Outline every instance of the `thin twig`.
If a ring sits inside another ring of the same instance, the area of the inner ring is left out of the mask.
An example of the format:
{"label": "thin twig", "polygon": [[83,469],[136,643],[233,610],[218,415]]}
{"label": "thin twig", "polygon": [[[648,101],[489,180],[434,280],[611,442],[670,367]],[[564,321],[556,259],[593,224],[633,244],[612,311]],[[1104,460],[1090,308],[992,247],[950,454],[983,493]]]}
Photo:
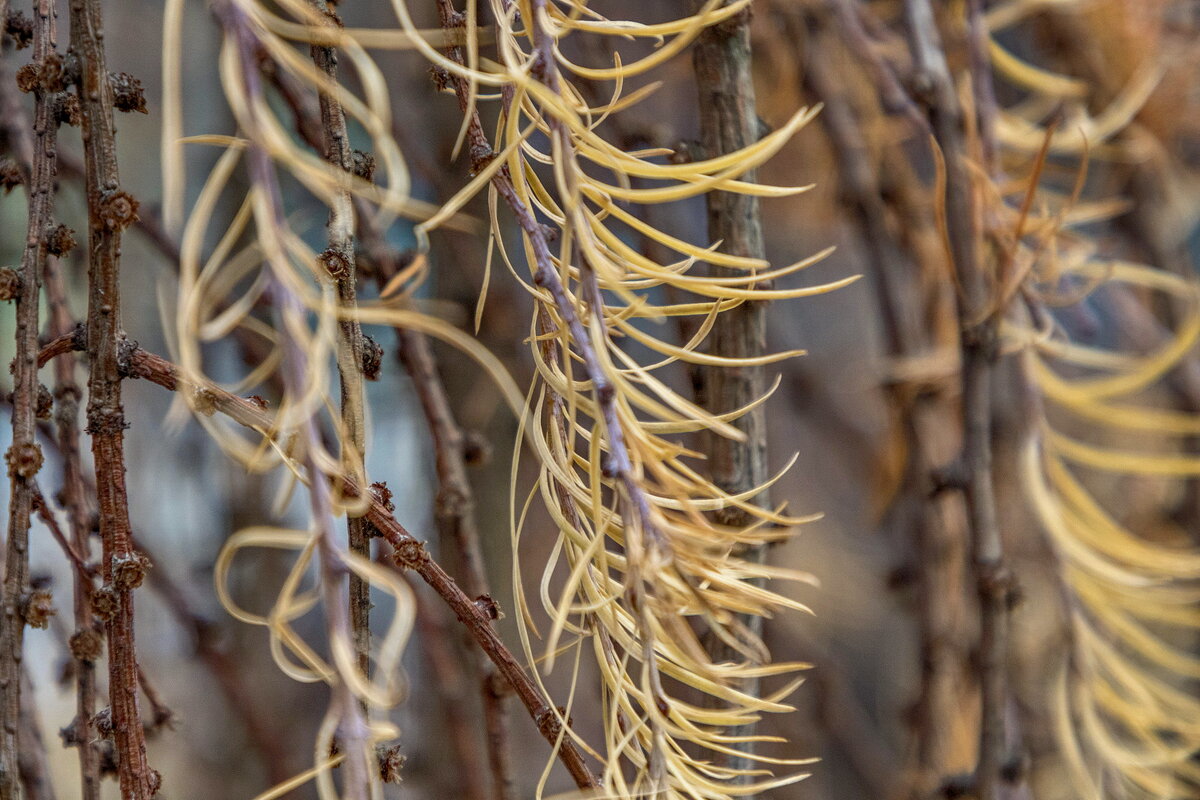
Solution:
{"label": "thin twig", "polygon": [[[705,158],[715,158],[751,147],[760,137],[753,80],[749,9],[702,30],[692,51],[698,98],[700,137]],[[743,365],[736,369],[713,367],[700,370],[697,402],[716,417],[754,406],[731,423],[745,436],[741,441],[710,432],[703,439],[712,483],[732,497],[746,494],[768,483],[765,406],[753,404],[766,393],[766,373],[762,366]],[[759,199],[753,195],[714,190],[706,194],[708,241],[721,242],[723,253],[765,260]],[[730,359],[754,359],[766,354],[766,302],[750,301],[717,314],[708,340],[709,354]],[[748,756],[713,755],[718,764],[742,772],[732,780],[736,785],[753,782],[752,744],[748,741],[740,747]],[[713,515],[720,524],[743,528],[755,522],[751,512],[732,504]],[[738,651],[716,635],[704,643],[714,663],[739,658]],[[751,636],[761,637],[763,618],[757,614],[741,614],[737,620]],[[762,562],[766,556],[765,544],[747,547],[741,555],[748,562]],[[752,737],[755,727],[752,723],[730,731],[729,736]],[[769,507],[770,500],[765,488],[750,500],[759,507]],[[737,688],[751,695],[757,694],[757,680],[748,679]],[[721,278],[738,272],[713,266],[710,273]],[[740,179],[753,184],[756,172],[749,171]]]}
{"label": "thin twig", "polygon": [[[271,785],[278,785],[291,777],[287,752],[278,732],[258,710],[258,703],[251,687],[244,678],[244,667],[218,644],[216,626],[196,609],[184,590],[171,576],[169,570],[160,568],[149,572],[148,585],[162,600],[179,625],[191,638],[197,654],[213,676],[225,697],[229,708],[240,720],[252,745],[262,758]],[[157,561],[142,539],[135,534],[134,539],[137,548],[153,561]]]}
{"label": "thin twig", "polygon": [[[348,472],[365,475],[366,430],[363,385],[364,338],[359,323],[353,312],[340,317],[337,361],[340,384],[343,436],[339,438]],[[336,286],[340,305],[351,312],[356,308],[356,268],[353,236],[355,215],[350,191],[346,188],[337,195],[331,207],[328,225],[328,249],[321,256]],[[326,92],[319,93],[323,157],[347,174],[353,170],[353,155],[342,106],[336,97]],[[349,577],[349,605],[353,642],[360,671],[370,677],[370,585],[353,571]],[[347,520],[350,552],[370,560],[370,536],[366,523],[361,517],[351,516]],[[335,48],[313,44],[310,49],[313,62],[334,84],[337,80],[337,54]],[[324,0],[310,0],[310,4],[331,26],[340,26],[341,22],[331,5]]]}
{"label": "thin twig", "polygon": [[[96,621],[92,612],[92,577],[77,570],[73,578],[73,600],[74,630],[70,642],[76,686],[76,714],[72,727],[80,764],[81,800],[100,800],[100,776],[98,755],[92,743],[97,737],[92,720],[95,714],[96,676],[96,659],[100,654]],[[75,362],[73,358],[60,358],[55,361],[55,405],[56,441],[62,467],[62,480],[59,500],[67,515],[72,551],[85,562],[90,554],[90,524],[84,475],[79,445],[78,408],[82,395],[75,378]],[[74,337],[75,329],[67,302],[66,288],[59,260],[49,259],[46,273],[46,290],[50,319],[50,331],[53,335]]]}
{"label": "thin twig", "polygon": [[962,132],[962,115],[929,0],[907,0],[903,9],[916,71],[929,90],[925,99],[935,137],[945,161],[947,228],[951,256],[961,292],[959,302],[961,336],[964,437],[960,465],[963,470],[973,569],[980,609],[979,669],[982,701],[979,753],[974,777],[977,796],[984,800],[995,800],[1000,796],[1003,766],[1007,761],[1008,746],[1006,725],[1008,600],[1011,580],[1003,560],[1003,547],[997,518],[992,471],[992,419],[990,385],[997,354],[997,317],[990,313],[989,282],[978,252],[980,245],[976,198],[967,165],[968,151]]}
{"label": "thin twig", "polygon": [[[898,529],[906,547],[911,542],[918,596],[916,615],[922,657],[920,687],[910,715],[914,739],[911,790],[903,793],[914,798],[927,798],[945,779],[956,730],[950,722],[959,712],[966,655],[959,630],[962,613],[960,573],[963,548],[949,527],[932,495],[931,477],[937,433],[945,430],[943,405],[906,382],[887,381],[886,387],[908,455],[896,497],[888,509],[885,527]],[[805,15],[805,85],[825,107],[819,118],[827,131],[848,213],[866,250],[884,331],[885,347],[891,359],[917,358],[930,343],[919,322],[923,315],[910,312],[913,290],[921,284],[912,259],[904,257],[905,245],[888,224],[886,202],[859,118],[847,93],[853,82],[836,79],[829,39],[843,28],[815,12]],[[822,702],[827,717],[839,714],[840,702]],[[786,24],[798,25],[797,14],[780,12]],[[817,680],[828,679],[829,670],[817,668]],[[874,791],[872,796],[885,797],[890,792]]]}
{"label": "thin twig", "polygon": [[22,68],[23,85],[32,85],[35,97],[34,137],[28,189],[28,224],[18,279],[12,401],[12,443],[5,457],[11,484],[3,592],[3,630],[0,639],[0,800],[14,800],[19,797],[18,768],[23,655],[26,605],[29,597],[29,534],[35,477],[44,459],[35,438],[38,383],[36,362],[38,346],[40,287],[47,254],[46,238],[53,219],[57,128],[56,109],[63,86],[57,84],[53,62],[58,59],[55,38],[55,9],[51,0],[38,0],[34,6],[33,62]]}
{"label": "thin twig", "polygon": [[125,419],[121,396],[120,350],[124,342],[121,320],[120,266],[121,232],[137,218],[137,202],[120,188],[113,119],[114,99],[109,82],[102,36],[103,24],[99,0],[70,0],[71,44],[81,67],[76,86],[82,117],[88,215],[88,269],[89,281],[87,331],[89,367],[87,419],[94,457],[102,553],[103,594],[109,602],[104,611],[108,643],[109,693],[121,791],[127,800],[151,800],[162,780],[148,763],[137,693],[137,662],[134,634],[133,590],[141,583],[147,564],[133,549],[125,477],[124,442]]}

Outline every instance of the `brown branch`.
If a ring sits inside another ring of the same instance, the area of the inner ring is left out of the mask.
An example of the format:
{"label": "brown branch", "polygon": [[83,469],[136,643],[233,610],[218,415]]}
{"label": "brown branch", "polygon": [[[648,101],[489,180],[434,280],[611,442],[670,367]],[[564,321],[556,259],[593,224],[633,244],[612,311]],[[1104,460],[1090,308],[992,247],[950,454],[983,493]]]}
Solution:
{"label": "brown branch", "polygon": [[[888,381],[885,386],[908,455],[895,497],[889,505],[883,527],[898,530],[905,548],[912,547],[911,561],[917,588],[916,616],[921,653],[920,689],[909,716],[914,742],[907,797],[927,798],[947,777],[956,728],[950,721],[960,715],[966,654],[960,629],[963,615],[961,597],[962,546],[933,496],[931,472],[940,439],[945,439],[947,406],[907,382]],[[929,348],[929,338],[920,325],[921,316],[910,309],[921,282],[914,266],[920,254],[904,255],[906,247],[888,223],[886,201],[860,121],[848,93],[853,82],[839,79],[833,72],[833,29],[844,34],[842,23],[815,12],[805,16],[801,31],[797,14],[783,14],[797,39],[806,31],[804,83],[815,99],[825,105],[821,117],[833,152],[847,212],[866,251],[888,354],[895,359],[918,357]],[[845,722],[840,702],[818,696],[832,730],[849,754],[855,743],[838,733],[837,723]],[[816,681],[829,680],[829,670],[817,668]],[[851,758],[869,769],[874,759]],[[871,796],[897,795],[880,787]],[[859,770],[870,785],[878,780]]]}
{"label": "brown branch", "polygon": [[[752,71],[749,10],[701,31],[692,54],[698,97],[700,140],[706,159],[746,149],[759,139],[759,127]],[[765,406],[759,405],[732,423],[745,437],[741,442],[710,432],[703,439],[712,483],[734,497],[754,490],[768,482]],[[723,190],[706,193],[708,241],[722,242],[724,253],[758,259],[765,258],[759,198]],[[751,301],[717,314],[707,341],[710,354],[726,358],[751,359],[766,354],[766,302]],[[736,369],[718,367],[699,370],[698,404],[717,416],[754,404],[766,391],[766,373],[762,366],[741,366]],[[752,783],[755,764],[750,758],[713,754],[720,765],[745,772],[734,779],[735,784]],[[719,524],[741,527],[754,524],[752,513],[732,505],[714,513]],[[712,635],[705,645],[715,664],[740,657],[729,642]],[[741,614],[737,620],[752,636],[762,636],[762,616]],[[760,562],[766,558],[765,544],[746,548],[742,555],[747,561]],[[765,489],[751,499],[756,506],[767,507],[770,501]],[[728,732],[735,736],[753,736],[753,723]],[[746,680],[739,688],[749,694],[757,694],[757,680]],[[737,274],[733,270],[710,267],[712,275],[724,277]],[[755,171],[748,171],[741,180],[755,182]],[[742,749],[751,754],[753,745],[747,742]]]}
{"label": "brown branch", "polygon": [[904,87],[905,81],[898,68],[881,53],[879,45],[874,39],[864,23],[864,15],[869,13],[868,9],[853,0],[826,0],[830,12],[834,15],[838,32],[846,41],[856,56],[866,64],[878,89],[885,111],[901,115],[919,131],[925,134],[930,132],[928,121],[909,93]]}
{"label": "brown branch", "polygon": [[[100,767],[97,750],[92,744],[97,735],[92,721],[96,711],[96,659],[99,655],[99,640],[92,608],[93,585],[90,575],[77,569],[73,581],[73,603],[74,629],[70,647],[76,684],[76,715],[72,726],[80,764],[81,800],[100,800]],[[76,382],[74,359],[62,358],[55,361],[55,403],[56,441],[62,467],[62,487],[59,498],[67,514],[70,536],[71,553],[86,562],[90,552],[90,523],[84,473],[79,446],[78,407],[82,394]],[[71,340],[72,346],[78,346],[75,327],[68,307],[66,289],[59,261],[51,258],[47,264],[46,287],[51,333]]]}
{"label": "brown branch", "polygon": [[34,5],[36,20],[33,33],[33,61],[19,70],[23,87],[31,88],[35,96],[34,140],[28,183],[28,220],[16,299],[16,323],[12,402],[12,443],[5,456],[11,485],[3,590],[3,629],[0,633],[0,800],[19,798],[18,761],[20,750],[21,680],[26,606],[30,596],[28,547],[35,477],[44,459],[35,438],[37,397],[39,389],[36,361],[38,347],[40,287],[48,251],[45,240],[53,220],[57,129],[56,111],[63,86],[56,76],[55,12],[52,0],[39,0]]}
{"label": "brown branch", "polygon": [[[492,625],[493,620],[486,608],[468,595],[428,553],[422,544],[396,520],[383,499],[372,492],[365,516],[373,526],[394,548],[396,563],[415,572],[438,593],[468,630],[528,710],[542,735],[553,745],[559,745],[558,756],[580,788],[598,788],[599,784],[588,768],[582,752],[564,729],[558,714],[505,645]],[[212,402],[214,408],[240,424],[259,431],[273,428],[271,417],[254,401],[239,397],[213,385],[196,386],[185,383],[172,363],[139,347],[133,347],[125,360],[128,377],[145,379],[171,391],[202,391]],[[358,496],[362,491],[350,475],[338,478],[348,495]],[[43,355],[62,348],[60,344],[53,342],[43,349]],[[565,733],[560,743],[559,733]]]}
{"label": "brown branch", "polygon": [[977,202],[967,165],[968,151],[963,136],[963,117],[929,0],[905,0],[904,15],[916,72],[922,84],[930,89],[924,98],[937,144],[944,155],[946,175],[945,203],[950,251],[960,289],[959,307],[964,437],[960,465],[964,471],[973,573],[979,600],[980,628],[979,665],[982,705],[978,759],[974,777],[976,795],[983,800],[997,800],[1003,785],[1001,770],[1008,760],[1006,710],[1008,693],[1007,670],[1008,599],[1012,581],[1003,561],[1003,548],[996,511],[992,469],[992,433],[991,384],[997,353],[997,316],[989,313],[991,287],[980,257],[981,237],[977,220]]}
{"label": "brown branch", "polygon": [[124,442],[125,417],[122,404],[119,350],[125,343],[121,323],[120,265],[121,232],[137,218],[137,202],[120,188],[113,119],[114,99],[108,77],[102,35],[102,16],[99,0],[70,0],[71,44],[81,67],[76,87],[80,105],[85,156],[85,182],[88,212],[88,279],[87,347],[89,366],[87,417],[95,468],[102,555],[103,595],[108,602],[104,613],[107,634],[110,702],[121,792],[129,800],[151,800],[162,780],[148,763],[137,693],[137,662],[134,634],[133,590],[141,583],[147,564],[133,549],[125,477]]}
{"label": "brown branch", "polygon": [[[351,312],[340,318],[337,359],[341,396],[342,423],[345,429],[341,441],[348,472],[365,475],[364,459],[366,442],[363,376],[364,339],[359,322]],[[353,234],[355,212],[348,188],[338,195],[331,209],[328,227],[328,248],[321,256],[334,282],[341,307],[352,311],[356,308],[356,269]],[[353,170],[354,160],[342,105],[333,95],[321,91],[319,98],[323,155],[329,163],[347,173]],[[369,677],[370,670],[369,583],[352,571],[349,578],[349,606],[353,642],[360,670]],[[362,517],[349,517],[347,521],[350,552],[370,561],[370,533]],[[333,83],[337,83],[337,56],[334,48],[313,44],[310,49],[313,62]],[[332,26],[340,26],[341,22],[331,5],[324,0],[310,0],[310,4]]]}
{"label": "brown branch", "polygon": [[152,714],[151,719],[146,725],[147,730],[152,732],[163,727],[173,727],[174,713],[167,704],[161,693],[147,675],[142,667],[138,666],[138,682],[144,695],[150,704]]}

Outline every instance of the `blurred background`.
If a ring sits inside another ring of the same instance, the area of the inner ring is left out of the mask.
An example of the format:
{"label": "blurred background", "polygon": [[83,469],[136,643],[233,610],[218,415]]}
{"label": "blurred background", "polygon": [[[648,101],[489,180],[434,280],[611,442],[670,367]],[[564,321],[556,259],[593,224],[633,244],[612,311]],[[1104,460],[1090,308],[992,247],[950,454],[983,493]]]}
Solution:
{"label": "blurred background", "polygon": [[[834,245],[835,253],[782,284],[811,285],[859,273],[863,279],[833,294],[775,304],[769,311],[770,344],[809,353],[778,366],[782,381],[768,408],[773,467],[798,459],[772,492],[795,513],[825,515],[770,551],[771,562],[815,573],[821,587],[783,586],[814,614],[784,613],[768,622],[765,635],[776,658],[813,664],[792,714],[771,716],[762,727],[789,740],[780,754],[820,757],[807,781],[765,795],[782,800],[922,797],[949,791],[943,778],[969,772],[974,763],[979,711],[972,658],[977,635],[960,499],[929,484],[933,469],[950,462],[960,443],[953,281],[939,233],[927,138],[888,94],[887,74],[903,82],[911,68],[897,1],[756,0],[752,24],[758,112],[767,130],[787,120],[798,107],[824,103],[823,111],[759,174],[770,185],[814,185],[809,193],[762,204],[769,259],[782,266]],[[137,637],[145,674],[165,707],[150,739],[151,762],[165,776],[163,798],[251,797],[312,763],[312,741],[328,700],[324,686],[292,683],[271,662],[264,631],[231,620],[216,602],[211,567],[224,541],[239,528],[260,523],[305,524],[299,501],[277,508],[278,476],[251,476],[229,461],[156,385],[127,381],[129,491],[135,532],[155,562],[151,582],[138,594]],[[1133,104],[1086,171],[1085,199],[1110,205],[1080,229],[1098,253],[1192,275],[1200,204],[1200,85],[1197,80],[1200,4],[1190,0],[991,3],[1013,16],[995,36],[1008,54],[1075,80],[1086,90],[1049,100],[1017,82],[996,78],[996,104],[1026,118],[1090,119]],[[1053,559],[1019,492],[1017,453],[1031,431],[1030,403],[1014,363],[1003,362],[993,399],[999,501],[1010,569],[1020,577],[1009,666],[1031,797],[1072,798],[1051,738],[1045,675],[1068,640]],[[407,762],[393,798],[485,798],[486,768],[473,662],[451,613],[425,587],[414,585],[420,604],[417,630],[405,657],[411,693],[394,712]],[[104,4],[110,69],[132,73],[145,84],[149,113],[118,116],[121,178],[148,213],[124,238],[124,328],[142,346],[165,355],[177,264],[155,227],[160,198],[161,3],[110,0]],[[381,378],[370,385],[369,474],[392,489],[397,517],[456,575],[456,558],[437,536],[438,484],[428,426],[390,330],[367,330],[386,350]],[[475,511],[493,593],[507,612],[513,610],[508,478],[517,423],[492,384],[467,357],[439,344],[433,350],[456,418],[468,435]],[[467,158],[449,158],[461,118],[453,96],[436,90],[426,61],[415,54],[375,53],[389,83],[400,143],[421,199],[443,202],[469,179]],[[28,632],[27,661],[52,776],[60,798],[73,796],[78,762],[57,736],[75,712],[68,651],[70,571],[44,527],[34,524],[33,575],[53,589],[60,612],[48,629]],[[697,114],[691,59],[684,53],[649,76],[664,83],[649,99],[604,123],[601,132],[624,148],[696,148]],[[1200,532],[1200,493],[1186,480],[1092,476],[1090,485],[1120,519],[1155,541],[1194,543]],[[483,281],[486,241],[477,235],[437,233],[419,303],[468,330]],[[1146,349],[1174,325],[1171,307],[1131,312],[1128,297],[1114,290],[1054,311],[1056,323],[1086,342]],[[219,36],[203,2],[185,6],[186,132],[233,132],[214,66]],[[480,337],[524,386],[531,378],[528,296],[498,267],[492,276]],[[513,702],[510,719],[518,797],[531,797],[550,752],[523,710]],[[286,556],[255,555],[238,561],[231,586],[244,606],[264,610],[285,574]],[[651,208],[652,223],[683,240],[707,242],[703,199]],[[21,191],[0,196],[0,264],[19,262],[27,207]],[[691,13],[687,2],[604,2],[607,17],[657,22]],[[965,3],[937,3],[953,71],[966,69]],[[1200,408],[1193,353],[1161,392],[1161,403],[1190,412]],[[534,589],[553,536],[548,518],[528,523],[521,558]],[[82,232],[85,213],[78,181],[61,174],[58,216]],[[338,7],[348,26],[394,26],[386,6],[348,1]],[[1029,176],[1030,156],[1003,138],[1002,169],[1016,195]],[[1069,196],[1080,166],[1066,156],[1047,164],[1044,180]],[[78,250],[64,262],[76,315],[85,308],[85,269]],[[584,668],[575,715],[585,736],[595,729],[595,696]],[[576,44],[571,56],[585,63],[610,64],[613,42],[599,38]],[[188,146],[189,203],[217,151]],[[232,377],[247,371],[246,355],[230,343],[206,354]],[[13,315],[0,308],[0,363],[11,359]],[[11,97],[13,72],[29,55],[6,46],[2,78]],[[64,127],[59,150],[79,159],[78,130]],[[400,251],[414,243],[404,222],[386,233]],[[437,26],[431,3],[411,3],[420,25]],[[565,792],[572,784],[556,765],[547,786]],[[321,241],[324,208],[312,207],[314,245]],[[547,684],[562,698],[566,669],[562,664]],[[310,614],[300,629],[318,634],[321,620]],[[499,627],[516,648],[511,615]],[[526,453],[523,486],[534,479]],[[286,796],[316,797],[310,786]],[[52,452],[44,475],[58,474]],[[467,210],[486,219],[484,202]],[[32,99],[15,95],[28,115]]]}

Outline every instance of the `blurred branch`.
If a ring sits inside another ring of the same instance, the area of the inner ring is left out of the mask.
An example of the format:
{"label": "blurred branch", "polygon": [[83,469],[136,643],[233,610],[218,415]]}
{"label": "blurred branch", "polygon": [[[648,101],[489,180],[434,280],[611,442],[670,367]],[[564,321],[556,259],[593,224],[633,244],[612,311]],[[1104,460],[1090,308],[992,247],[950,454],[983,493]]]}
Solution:
{"label": "blurred branch", "polygon": [[39,721],[40,717],[34,695],[33,687],[26,670],[21,669],[20,679],[23,685],[21,696],[21,713],[20,722],[18,764],[24,800],[55,800],[56,796],[46,757],[47,751],[42,735]]}
{"label": "blurred branch", "polygon": [[921,99],[927,107],[937,145],[944,159],[945,179],[944,205],[950,252],[960,289],[959,308],[961,335],[964,441],[958,466],[963,470],[974,576],[980,607],[980,637],[978,661],[982,701],[979,752],[974,778],[977,795],[982,800],[996,800],[1000,797],[1003,767],[1008,761],[1006,712],[1008,694],[1007,677],[1008,603],[1012,578],[1006,567],[996,511],[992,469],[991,379],[998,354],[998,315],[990,313],[989,281],[980,257],[981,237],[977,217],[977,200],[968,169],[969,152],[963,136],[964,120],[929,0],[905,0],[904,15],[918,83],[928,89]]}
{"label": "blurred branch", "polygon": [[[697,38],[693,51],[693,67],[698,98],[700,140],[704,158],[715,158],[746,149],[759,140],[759,124],[753,80],[749,9],[721,23],[706,27]],[[746,407],[753,410],[735,416],[732,424],[745,437],[741,440],[710,432],[703,439],[709,474],[716,487],[734,497],[747,496],[755,506],[769,507],[766,429],[766,406],[755,403],[766,394],[766,373],[762,366],[742,365],[733,370],[724,366],[701,369],[697,403],[718,418]],[[757,259],[766,259],[759,199],[753,195],[726,191],[706,192],[708,241],[721,242],[723,253]],[[733,361],[757,359],[766,353],[766,302],[748,301],[716,315],[708,339],[708,354]],[[743,739],[739,746],[745,755],[712,754],[716,764],[743,772],[731,782],[744,785],[753,782],[753,743]],[[713,514],[718,524],[742,528],[755,523],[753,514],[732,503]],[[711,635],[705,645],[714,664],[739,658],[739,652],[728,642]],[[755,638],[762,636],[763,618],[756,613],[740,613],[736,622]],[[748,547],[741,557],[752,563],[766,560],[766,544]],[[729,736],[750,737],[756,732],[754,723],[728,730]],[[748,679],[737,689],[755,697],[759,694],[758,679]],[[739,271],[713,266],[709,274],[721,277],[738,276]],[[741,180],[752,183],[758,178],[754,170],[741,175]],[[705,3],[696,0],[691,7],[697,12]]]}
{"label": "blurred branch", "polygon": [[448,781],[464,800],[482,800],[489,797],[486,780],[488,769],[482,762],[470,722],[470,705],[463,688],[466,681],[458,654],[448,633],[435,615],[432,608],[418,598],[416,610],[416,629],[420,639],[420,649],[427,663],[430,679],[445,714],[444,719],[454,751],[454,762],[458,767],[457,774],[438,776],[441,780]]}
{"label": "blurred branch", "polygon": [[[85,476],[80,453],[79,404],[82,394],[75,377],[76,364],[73,358],[55,359],[55,440],[62,465],[61,487],[58,498],[66,512],[70,535],[69,547],[63,547],[73,559],[81,559],[73,576],[73,608],[74,630],[69,641],[76,683],[76,715],[70,727],[80,763],[81,800],[100,800],[100,767],[98,753],[92,743],[97,737],[93,721],[96,711],[96,661],[100,654],[101,642],[92,608],[93,582],[85,563],[90,553],[91,520],[86,501]],[[50,259],[47,264],[46,291],[50,317],[49,332],[57,337],[74,336],[75,330],[67,300],[67,293],[60,260]]]}
{"label": "blurred branch", "polygon": [[[920,685],[911,716],[916,764],[903,793],[923,798],[946,778],[957,729],[951,722],[959,715],[965,659],[957,623],[962,614],[959,575],[962,551],[938,509],[930,476],[936,447],[931,435],[945,427],[944,411],[922,387],[889,379],[885,385],[906,454],[902,477],[888,511],[889,524],[899,529],[907,548],[911,542],[918,594],[916,615],[922,655]],[[862,128],[848,93],[851,81],[837,79],[832,73],[831,35],[845,30],[820,13],[809,13],[801,25],[795,14],[784,17],[797,38],[806,33],[805,83],[816,99],[824,103],[823,121],[831,145],[848,211],[866,251],[884,329],[885,347],[893,362],[920,356],[929,346],[928,337],[908,310],[921,283],[913,265],[903,254],[906,249],[888,224],[886,202]]]}

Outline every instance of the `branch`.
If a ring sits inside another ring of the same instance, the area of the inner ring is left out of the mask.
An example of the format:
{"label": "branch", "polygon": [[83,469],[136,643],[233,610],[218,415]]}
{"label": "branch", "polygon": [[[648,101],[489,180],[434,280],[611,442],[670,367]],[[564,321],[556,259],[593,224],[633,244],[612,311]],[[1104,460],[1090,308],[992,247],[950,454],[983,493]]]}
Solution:
{"label": "branch", "polygon": [[[916,617],[922,657],[919,690],[910,715],[913,742],[906,797],[928,797],[942,782],[948,771],[956,727],[951,722],[962,715],[962,668],[967,659],[960,626],[963,614],[959,575],[963,568],[963,545],[931,494],[931,474],[939,439],[946,437],[948,405],[925,398],[910,382],[888,381],[885,385],[907,453],[906,465],[882,527],[898,529],[905,547],[910,547],[917,592]],[[919,320],[926,318],[923,302],[919,311],[910,308],[914,299],[921,303],[920,254],[905,255],[905,243],[889,225],[887,201],[848,87],[854,83],[834,73],[833,35],[847,33],[840,16],[834,21],[816,11],[804,16],[782,12],[797,41],[806,33],[804,79],[807,89],[825,106],[820,117],[828,135],[849,214],[867,254],[889,357],[898,360],[919,357],[930,345]],[[832,731],[850,754],[856,745],[854,738],[840,735],[836,724],[849,715],[839,701],[830,701],[818,694]],[[858,769],[869,785],[876,785],[870,759],[851,757],[868,769]],[[830,669],[818,668],[815,680],[830,680]],[[878,789],[871,796],[898,795]]]}
{"label": "branch", "polygon": [[24,685],[21,697],[21,705],[19,769],[24,790],[24,800],[55,800],[55,794],[46,755],[47,751],[43,740],[33,686],[26,671],[21,669],[21,678]]}
{"label": "branch", "polygon": [[979,751],[974,779],[980,800],[995,800],[1001,795],[1003,766],[1007,761],[1007,624],[1011,577],[1004,564],[1002,542],[997,518],[992,469],[990,384],[997,355],[997,315],[990,314],[990,286],[978,253],[980,246],[976,199],[967,167],[968,151],[962,135],[963,119],[929,0],[905,0],[905,20],[917,75],[929,89],[925,101],[936,140],[945,158],[946,182],[945,203],[950,251],[961,292],[958,307],[961,335],[964,436],[961,460],[967,475],[965,491],[974,577],[979,599],[980,627],[979,664],[982,704]]}
{"label": "branch", "polygon": [[120,189],[113,121],[114,98],[109,82],[102,37],[102,16],[99,0],[70,0],[71,45],[81,65],[76,87],[81,109],[88,216],[88,279],[87,347],[89,367],[87,419],[94,459],[102,550],[102,576],[109,655],[108,660],[110,702],[121,792],[129,800],[150,800],[160,787],[161,776],[149,767],[137,693],[137,661],[134,636],[133,590],[141,584],[147,564],[133,549],[125,477],[124,444],[125,417],[123,412],[118,350],[122,346],[120,276],[121,231],[137,219],[137,201]]}
{"label": "branch", "polygon": [[[18,770],[22,683],[21,672],[26,621],[25,608],[29,600],[29,534],[35,476],[43,464],[43,454],[35,440],[38,381],[36,363],[41,278],[48,253],[46,240],[54,214],[54,182],[59,96],[63,89],[55,67],[59,58],[54,42],[54,6],[46,0],[35,3],[36,21],[33,32],[33,61],[18,70],[19,86],[35,93],[34,137],[28,183],[28,217],[25,243],[18,275],[12,403],[12,443],[5,456],[11,484],[3,589],[3,629],[0,633],[0,800],[20,797]],[[0,21],[7,23],[7,10]]]}
{"label": "branch", "polygon": [[[714,158],[752,146],[760,137],[753,80],[749,9],[720,24],[705,28],[698,37],[692,56],[697,89],[701,145],[705,158]],[[731,423],[745,436],[741,441],[710,432],[703,439],[710,476],[716,486],[733,497],[746,494],[766,485],[770,479],[766,448],[766,407],[755,402],[766,394],[766,374],[763,367],[744,365],[737,368],[710,367],[699,370],[698,404],[717,417],[743,408],[753,407]],[[713,191],[706,193],[708,241],[721,242],[723,253],[765,260],[760,204],[756,196],[725,191]],[[766,302],[750,301],[717,314],[708,338],[709,354],[733,360],[754,359],[766,354]],[[749,757],[715,753],[718,764],[742,772],[732,781],[737,785],[752,783],[755,764]],[[717,523],[742,528],[755,524],[749,511],[732,505],[714,513]],[[736,659],[739,653],[730,643],[710,634],[705,644],[713,663]],[[737,620],[752,636],[761,637],[763,616],[743,613]],[[747,561],[760,563],[766,559],[766,544],[747,547],[742,555]],[[748,724],[727,732],[730,736],[753,737],[756,725]],[[750,499],[762,509],[770,506],[769,494],[764,489]],[[750,695],[758,695],[758,680],[749,678],[738,688]],[[741,274],[737,271],[710,266],[710,274],[723,278]],[[753,184],[757,175],[751,170],[740,179]],[[749,740],[741,748],[748,755],[754,751]],[[702,0],[692,3],[696,11],[703,6]]]}
{"label": "branch", "polygon": [[[345,433],[341,438],[342,456],[348,472],[365,475],[366,427],[363,388],[364,339],[359,322],[352,312],[340,317],[337,359],[341,396],[341,415]],[[350,191],[344,190],[334,201],[328,224],[328,249],[320,256],[336,286],[341,307],[351,312],[356,308],[356,269],[353,234],[355,214]],[[342,106],[336,97],[322,91],[319,96],[323,154],[326,160],[346,173],[353,172],[354,160]],[[352,571],[349,577],[349,603],[352,634],[359,669],[370,678],[370,588],[368,582]],[[362,517],[350,516],[347,521],[350,551],[370,561],[370,534]],[[337,80],[337,56],[334,48],[313,44],[310,51],[314,63],[336,86]],[[310,4],[331,26],[340,27],[341,22],[331,5],[324,0],[310,0]]]}
{"label": "branch", "polygon": [[[78,566],[73,578],[73,601],[74,631],[69,642],[76,682],[76,716],[71,726],[80,764],[81,800],[100,800],[100,766],[97,750],[92,744],[98,737],[93,721],[96,711],[96,659],[99,655],[100,642],[92,606],[93,586],[91,576],[79,570]],[[62,358],[55,361],[55,402],[56,442],[62,468],[62,487],[59,498],[66,512],[70,531],[70,553],[85,561],[89,555],[91,523],[86,499],[85,478],[79,446],[78,406],[82,395],[75,378],[74,359]],[[68,306],[66,288],[58,259],[49,259],[46,273],[46,288],[51,333],[70,340],[73,347],[80,345]]]}
{"label": "branch", "polygon": [[[563,735],[562,721],[493,628],[491,614],[464,591],[427,552],[422,544],[394,518],[384,498],[374,491],[368,493],[369,504],[364,516],[395,551],[394,560],[397,565],[413,570],[446,602],[526,707],[542,735],[559,750],[557,755],[580,788],[598,788],[599,784],[588,768],[581,751],[569,737]],[[202,392],[211,400],[213,408],[246,427],[259,431],[270,430],[274,424],[270,417],[255,401],[239,397],[214,385],[197,386],[186,383],[170,362],[139,347],[133,347],[125,360],[127,377],[147,380],[171,391]],[[362,488],[347,474],[336,479],[349,497],[362,497]],[[41,354],[47,360],[63,348],[57,340],[44,347]]]}

